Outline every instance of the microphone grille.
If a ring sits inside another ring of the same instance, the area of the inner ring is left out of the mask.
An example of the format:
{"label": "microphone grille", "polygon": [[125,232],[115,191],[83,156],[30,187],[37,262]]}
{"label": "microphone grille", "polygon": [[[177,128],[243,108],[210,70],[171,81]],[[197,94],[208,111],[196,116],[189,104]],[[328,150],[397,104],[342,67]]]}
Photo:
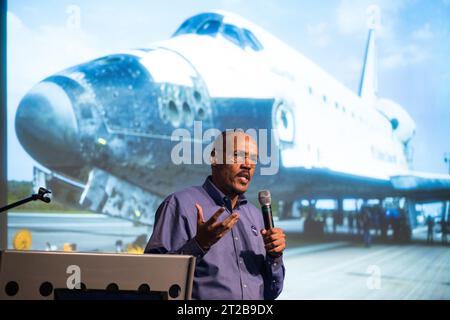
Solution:
{"label": "microphone grille", "polygon": [[260,190],[258,194],[258,199],[261,206],[266,206],[271,205],[271,198],[270,191],[268,190]]}

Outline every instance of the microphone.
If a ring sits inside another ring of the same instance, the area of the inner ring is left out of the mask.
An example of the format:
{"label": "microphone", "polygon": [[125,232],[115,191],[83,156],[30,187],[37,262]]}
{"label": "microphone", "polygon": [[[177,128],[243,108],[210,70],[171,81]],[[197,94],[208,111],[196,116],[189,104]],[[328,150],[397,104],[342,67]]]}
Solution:
{"label": "microphone", "polygon": [[50,203],[51,201],[51,197],[50,197],[52,192],[49,190],[43,187],[40,187],[38,191],[37,198],[42,201],[46,203]]}
{"label": "microphone", "polygon": [[16,207],[32,201],[40,200],[46,203],[50,203],[52,199],[48,196],[53,192],[42,187],[40,187],[37,194],[33,194],[29,197],[18,201],[6,206],[0,208],[0,213],[12,209]]}
{"label": "microphone", "polygon": [[270,191],[268,190],[261,190],[258,194],[258,199],[261,206],[262,213],[264,221],[265,229],[268,230],[274,227],[272,212],[271,205],[271,198]]}

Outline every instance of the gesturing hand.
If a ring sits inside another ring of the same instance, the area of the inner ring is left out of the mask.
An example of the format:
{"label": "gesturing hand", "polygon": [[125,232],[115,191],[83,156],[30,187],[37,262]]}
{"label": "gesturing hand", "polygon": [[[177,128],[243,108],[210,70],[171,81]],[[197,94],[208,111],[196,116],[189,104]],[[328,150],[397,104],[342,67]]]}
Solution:
{"label": "gesturing hand", "polygon": [[231,214],[231,215],[222,221],[217,221],[221,214],[224,212],[225,208],[219,208],[212,216],[208,221],[204,221],[203,211],[202,207],[198,204],[196,204],[197,212],[197,233],[195,237],[196,241],[204,250],[208,250],[211,246],[221,239],[225,234],[231,230],[231,229],[239,219],[239,215],[236,213]]}

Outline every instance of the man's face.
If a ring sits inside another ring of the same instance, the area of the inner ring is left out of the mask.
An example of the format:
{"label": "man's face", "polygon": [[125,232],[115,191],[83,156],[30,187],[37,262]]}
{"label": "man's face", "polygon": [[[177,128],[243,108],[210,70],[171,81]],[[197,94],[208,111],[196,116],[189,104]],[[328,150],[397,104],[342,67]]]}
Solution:
{"label": "man's face", "polygon": [[256,142],[248,134],[238,132],[226,135],[226,146],[223,154],[223,158],[214,165],[215,170],[213,172],[214,179],[224,191],[229,194],[241,194],[246,192],[249,186],[251,180],[254,174],[258,155],[258,151]]}

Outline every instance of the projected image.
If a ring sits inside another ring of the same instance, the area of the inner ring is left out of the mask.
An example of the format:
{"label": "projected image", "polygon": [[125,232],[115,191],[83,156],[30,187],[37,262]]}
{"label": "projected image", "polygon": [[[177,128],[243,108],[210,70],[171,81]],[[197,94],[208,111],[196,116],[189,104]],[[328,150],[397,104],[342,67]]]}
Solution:
{"label": "projected image", "polygon": [[[165,2],[104,2],[79,1],[9,1],[8,9],[8,202],[25,197],[35,188],[43,186],[54,191],[52,204],[34,203],[9,213],[9,247],[21,229],[30,233],[28,249],[141,252],[151,232],[156,209],[165,196],[186,186],[201,184],[209,172],[208,148],[216,135],[225,129],[240,128],[257,136],[260,152],[258,168],[248,196],[255,203],[258,190],[270,189],[279,221],[292,221],[301,226],[305,236],[320,240],[330,230],[346,232],[370,219],[382,235],[407,242],[418,228],[423,228],[428,218],[443,226],[448,219],[450,192],[449,162],[444,162],[450,134],[449,92],[450,68],[447,62],[449,7],[444,3],[423,3],[344,1],[333,3],[279,2],[261,6],[259,1]],[[420,19],[409,13],[421,12]]]}

